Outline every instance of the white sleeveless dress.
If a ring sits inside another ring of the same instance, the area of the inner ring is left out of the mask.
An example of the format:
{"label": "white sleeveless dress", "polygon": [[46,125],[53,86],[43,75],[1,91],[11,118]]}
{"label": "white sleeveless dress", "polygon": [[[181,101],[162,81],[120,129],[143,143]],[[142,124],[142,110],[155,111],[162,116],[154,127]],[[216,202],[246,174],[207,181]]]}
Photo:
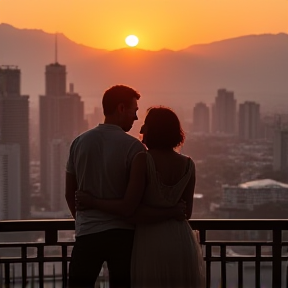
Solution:
{"label": "white sleeveless dress", "polygon": [[[201,248],[192,229],[187,221],[179,221],[172,219],[167,221],[153,224],[139,224],[136,226],[131,266],[131,274],[132,288],[205,288],[205,271]],[[187,184],[194,170],[191,158],[186,173],[176,185],[170,186],[165,185],[158,179],[153,158],[148,151],[147,156],[147,173],[148,183],[147,188],[143,197],[143,203],[153,207],[166,208],[171,207],[177,204],[180,199]]]}

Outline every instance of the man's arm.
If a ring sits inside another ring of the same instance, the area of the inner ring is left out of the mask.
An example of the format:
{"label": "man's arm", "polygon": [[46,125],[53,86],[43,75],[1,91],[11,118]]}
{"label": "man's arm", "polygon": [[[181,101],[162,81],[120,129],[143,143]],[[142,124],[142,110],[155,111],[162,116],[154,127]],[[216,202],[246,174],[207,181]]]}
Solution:
{"label": "man's arm", "polygon": [[146,154],[140,151],[135,157],[132,163],[130,174],[130,178],[129,182],[124,198],[118,199],[102,199],[96,198],[87,192],[81,191],[76,191],[76,206],[78,210],[93,209],[98,209],[102,211],[124,217],[129,217],[134,214],[135,210],[139,205],[141,201],[145,188],[146,172]]}
{"label": "man's arm", "polygon": [[76,213],[75,192],[76,192],[78,188],[77,181],[75,175],[70,173],[66,172],[66,180],[65,195],[66,201],[68,205],[70,211],[74,219],[76,218]]}

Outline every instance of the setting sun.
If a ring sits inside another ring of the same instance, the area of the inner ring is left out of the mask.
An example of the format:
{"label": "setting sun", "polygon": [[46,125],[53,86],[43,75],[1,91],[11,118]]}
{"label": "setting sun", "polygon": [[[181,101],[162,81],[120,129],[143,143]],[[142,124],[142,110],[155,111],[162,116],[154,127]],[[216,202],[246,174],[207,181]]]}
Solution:
{"label": "setting sun", "polygon": [[137,36],[133,35],[130,35],[126,37],[125,41],[128,46],[133,47],[137,46],[137,45],[139,41]]}

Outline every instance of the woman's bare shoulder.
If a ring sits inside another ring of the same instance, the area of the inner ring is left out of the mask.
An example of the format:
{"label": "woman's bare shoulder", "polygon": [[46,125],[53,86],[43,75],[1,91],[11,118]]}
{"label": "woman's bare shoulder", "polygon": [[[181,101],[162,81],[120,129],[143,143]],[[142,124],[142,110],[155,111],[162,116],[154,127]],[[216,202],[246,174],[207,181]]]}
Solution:
{"label": "woman's bare shoulder", "polygon": [[183,154],[179,154],[182,158],[184,162],[185,160],[186,164],[187,162],[192,164],[192,166],[195,166],[195,164],[192,158],[189,156]]}

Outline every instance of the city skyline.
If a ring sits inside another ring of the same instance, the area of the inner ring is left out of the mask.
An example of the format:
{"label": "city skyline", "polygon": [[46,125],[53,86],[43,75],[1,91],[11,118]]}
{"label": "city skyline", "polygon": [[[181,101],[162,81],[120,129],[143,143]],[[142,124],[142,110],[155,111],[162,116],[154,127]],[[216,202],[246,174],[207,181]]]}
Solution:
{"label": "city skyline", "polygon": [[[21,96],[20,89],[20,79],[21,69],[14,66],[2,66],[2,90],[2,101],[0,107],[4,108],[2,111],[2,117],[14,116],[8,121],[0,121],[0,131],[8,131],[13,137],[13,132],[5,123],[16,125],[18,127],[21,139],[11,138],[11,140],[2,141],[0,170],[5,173],[0,175],[4,186],[1,189],[0,198],[5,200],[0,208],[1,217],[17,218],[19,214],[19,210],[16,205],[11,205],[11,201],[21,207],[27,214],[27,206],[33,208],[28,203],[29,197],[25,196],[38,191],[41,198],[45,199],[44,211],[47,211],[43,215],[48,216],[50,212],[60,213],[62,211],[63,215],[67,216],[67,209],[63,193],[65,184],[64,179],[65,164],[70,144],[74,137],[85,131],[88,127],[83,127],[89,123],[84,121],[84,106],[82,101],[80,95],[74,92],[73,84],[70,84],[67,92],[66,73],[67,75],[66,66],[56,62],[51,64],[46,65],[45,82],[45,95],[39,96],[40,132],[40,167],[40,191],[35,189],[35,185],[30,185],[31,189],[26,189],[24,195],[21,189],[23,187],[20,181],[12,181],[12,179],[19,179],[27,176],[27,164],[34,165],[33,161],[37,160],[31,157],[24,162],[25,166],[24,170],[20,170],[21,157],[21,147],[27,146],[28,129],[23,129],[23,121],[20,126],[19,119],[15,117],[15,113],[5,104],[5,99],[16,100],[26,99],[26,105],[22,105],[27,128],[28,126],[28,116],[27,112],[28,96]],[[228,136],[240,140],[242,135],[237,133],[236,128],[238,121],[242,121],[245,129],[249,129],[243,121],[244,113],[241,117],[241,109],[245,106],[246,112],[249,117],[244,117],[248,121],[252,121],[250,126],[252,127],[259,116],[260,109],[259,104],[252,102],[237,103],[237,98],[234,97],[234,91],[228,90],[221,88],[215,92],[215,97],[216,111],[213,106],[209,108],[205,103],[199,103],[206,108],[201,110],[207,113],[207,109],[211,110],[213,124],[213,112],[215,117],[217,113],[220,117],[216,122],[216,129],[210,133],[211,139],[223,135],[224,137]],[[251,131],[247,131],[248,137],[244,137],[242,144],[247,140],[257,140],[261,139],[265,141],[270,140],[264,134],[260,135],[248,135]],[[279,155],[274,153],[274,161],[285,161],[286,153],[282,153],[280,148],[275,150],[281,152]],[[189,140],[194,139],[190,137],[191,128],[186,125],[185,121],[181,121]],[[13,191],[8,193],[5,189],[5,183],[13,183]],[[94,114],[90,120],[95,121],[99,116],[99,110],[95,109]],[[207,115],[203,118],[199,114],[197,119],[201,119],[197,127],[201,126],[201,121],[207,122]],[[274,168],[275,171],[285,172],[286,168],[281,166]],[[222,126],[225,122],[233,124],[232,126]],[[67,106],[69,111],[74,111],[75,113],[65,113]],[[39,211],[33,211],[31,215],[38,215]],[[34,179],[30,184],[38,184],[36,176],[36,183]],[[26,201],[21,201],[21,206],[19,201],[23,196]],[[34,121],[33,117],[29,117],[30,123]],[[274,141],[274,150],[278,143]],[[35,143],[30,143],[31,147],[34,147]],[[31,136],[35,137],[35,130]],[[9,173],[5,177],[6,169]],[[26,218],[25,213],[20,216]],[[239,118],[235,115],[240,112]],[[249,120],[250,114],[254,116]],[[228,116],[223,118],[223,114]],[[14,114],[10,115],[11,110]],[[24,138],[24,144],[21,143]],[[18,143],[18,146],[12,143]],[[180,118],[183,116],[179,113]],[[77,117],[78,121],[74,121]],[[33,206],[35,210],[35,202]]]}

